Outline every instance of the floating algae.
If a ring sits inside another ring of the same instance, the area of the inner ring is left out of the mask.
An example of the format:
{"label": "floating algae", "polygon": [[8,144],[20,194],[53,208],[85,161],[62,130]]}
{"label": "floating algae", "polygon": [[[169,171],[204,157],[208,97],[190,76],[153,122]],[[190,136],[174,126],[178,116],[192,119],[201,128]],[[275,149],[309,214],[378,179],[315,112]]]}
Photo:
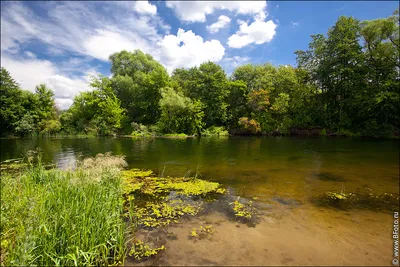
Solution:
{"label": "floating algae", "polygon": [[[224,188],[218,183],[195,178],[185,177],[158,177],[154,175],[152,171],[146,170],[132,169],[122,171],[123,187],[123,191],[125,202],[125,216],[132,225],[133,233],[134,236],[143,232],[154,233],[162,229],[163,234],[157,236],[161,239],[174,238],[173,235],[168,236],[168,227],[172,224],[180,223],[181,220],[195,216],[199,214],[205,214],[210,211],[210,207],[215,207],[222,204],[222,211],[232,218],[249,226],[255,226],[259,220],[257,211],[258,207],[253,201],[248,199],[230,195],[228,190]],[[133,251],[130,252],[130,256],[137,260],[151,257],[157,255],[158,252],[168,248],[157,245],[148,245],[146,239],[143,243],[135,244],[131,244]],[[193,228],[190,237],[195,240],[206,238],[210,239],[214,232],[211,226],[202,226],[197,229]]]}
{"label": "floating algae", "polygon": [[[201,211],[203,204],[202,198],[216,197],[226,193],[225,189],[221,187],[219,183],[211,182],[195,178],[191,178],[155,177],[152,171],[146,170],[132,169],[130,170],[122,171],[123,188],[123,192],[125,200],[125,215],[135,227],[135,230],[142,229],[153,229],[161,227],[166,227],[173,223],[178,223],[181,218],[185,216],[195,216]],[[133,246],[128,254],[138,260],[150,257],[156,255],[160,251],[165,249],[164,245],[157,247],[150,246],[139,240],[131,245]],[[203,230],[209,233],[210,228]]]}

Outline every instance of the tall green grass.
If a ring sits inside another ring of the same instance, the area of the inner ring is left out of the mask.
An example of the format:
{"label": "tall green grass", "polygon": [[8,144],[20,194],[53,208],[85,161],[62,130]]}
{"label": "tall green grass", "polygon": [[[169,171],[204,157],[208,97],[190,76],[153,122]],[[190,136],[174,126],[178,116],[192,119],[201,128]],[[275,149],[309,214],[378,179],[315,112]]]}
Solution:
{"label": "tall green grass", "polygon": [[1,265],[32,265],[46,266],[114,265],[122,263],[125,255],[124,237],[125,225],[122,219],[123,203],[121,187],[120,168],[127,163],[120,157],[108,155],[99,155],[94,158],[86,159],[80,162],[74,170],[45,170],[40,163],[31,166],[18,174],[1,174],[1,222],[0,226],[1,244]]}

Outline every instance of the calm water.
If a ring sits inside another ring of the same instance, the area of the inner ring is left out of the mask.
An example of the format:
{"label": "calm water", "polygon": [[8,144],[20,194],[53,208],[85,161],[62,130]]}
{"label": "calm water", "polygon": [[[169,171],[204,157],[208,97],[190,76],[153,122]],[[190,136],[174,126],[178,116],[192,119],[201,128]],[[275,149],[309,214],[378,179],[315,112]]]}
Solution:
{"label": "calm water", "polygon": [[21,157],[26,151],[39,147],[44,150],[44,161],[56,163],[61,169],[72,163],[80,154],[84,157],[110,151],[114,154],[123,155],[131,167],[148,169],[171,176],[181,176],[198,172],[205,179],[219,182],[229,188],[237,195],[244,197],[258,197],[260,202],[268,203],[270,212],[263,222],[253,228],[238,225],[217,213],[212,213],[199,219],[206,223],[215,222],[216,233],[211,241],[207,240],[196,242],[186,239],[190,229],[199,225],[199,220],[172,227],[179,239],[168,241],[168,248],[157,263],[162,264],[193,265],[228,264],[250,265],[391,265],[393,250],[393,241],[391,234],[393,227],[393,214],[379,212],[356,210],[349,212],[330,209],[323,209],[310,203],[310,198],[328,191],[357,191],[366,186],[372,189],[374,193],[388,193],[399,194],[399,140],[370,140],[346,138],[240,137],[225,138],[177,139],[47,139],[25,140],[1,140],[1,161],[8,159]]}

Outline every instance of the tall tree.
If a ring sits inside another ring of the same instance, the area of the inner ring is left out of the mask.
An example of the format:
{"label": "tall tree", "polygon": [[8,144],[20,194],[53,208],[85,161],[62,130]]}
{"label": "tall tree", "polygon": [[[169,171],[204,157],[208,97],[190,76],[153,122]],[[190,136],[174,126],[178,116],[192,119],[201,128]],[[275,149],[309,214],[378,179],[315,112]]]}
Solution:
{"label": "tall tree", "polygon": [[111,71],[114,76],[112,79],[112,87],[116,95],[121,101],[122,107],[126,109],[130,120],[145,124],[150,124],[154,123],[158,120],[160,113],[158,104],[161,97],[161,88],[167,86],[169,79],[168,73],[160,63],[153,59],[151,55],[145,54],[139,50],[130,52],[124,50],[110,55],[111,67]]}
{"label": "tall tree", "polygon": [[229,93],[226,75],[222,67],[212,62],[207,62],[200,65],[199,68],[195,67],[188,71],[191,75],[191,82],[186,85],[187,87],[183,89],[186,95],[191,98],[199,100],[205,105],[205,114],[204,121],[207,127],[214,126],[220,126],[225,124],[227,119],[227,105],[226,100]]}
{"label": "tall tree", "polygon": [[78,132],[91,133],[102,135],[110,135],[115,133],[121,126],[121,122],[124,116],[124,109],[120,107],[121,102],[115,95],[111,86],[111,81],[106,77],[98,77],[93,79],[90,85],[94,90],[86,92],[83,92],[76,96],[72,105],[68,111],[63,113],[61,119],[66,129],[75,130]]}

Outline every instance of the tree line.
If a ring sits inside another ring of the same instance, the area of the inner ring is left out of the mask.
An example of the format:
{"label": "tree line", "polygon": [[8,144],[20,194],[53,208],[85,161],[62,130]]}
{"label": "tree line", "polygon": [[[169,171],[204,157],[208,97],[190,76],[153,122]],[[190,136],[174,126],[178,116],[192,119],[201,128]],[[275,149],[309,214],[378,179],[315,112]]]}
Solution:
{"label": "tree line", "polygon": [[69,110],[61,111],[54,105],[54,93],[43,84],[36,87],[35,93],[22,90],[5,69],[1,67],[1,103],[0,124],[2,135],[17,135],[90,134],[103,135],[145,133],[166,134],[170,133],[201,134],[228,131],[232,134],[291,134],[296,129],[319,129],[322,134],[332,132],[350,135],[373,136],[391,136],[399,134],[400,72],[399,9],[392,16],[374,20],[360,21],[352,17],[341,16],[327,34],[312,35],[308,50],[296,51],[297,67],[287,66],[274,66],[268,63],[260,65],[249,64],[237,67],[229,77],[220,65],[210,62],[206,62],[197,67],[175,69],[170,76],[165,68],[150,55],[137,50],[132,52],[122,51],[110,56],[112,78],[97,76],[91,80],[92,91],[82,92],[76,96]]}

